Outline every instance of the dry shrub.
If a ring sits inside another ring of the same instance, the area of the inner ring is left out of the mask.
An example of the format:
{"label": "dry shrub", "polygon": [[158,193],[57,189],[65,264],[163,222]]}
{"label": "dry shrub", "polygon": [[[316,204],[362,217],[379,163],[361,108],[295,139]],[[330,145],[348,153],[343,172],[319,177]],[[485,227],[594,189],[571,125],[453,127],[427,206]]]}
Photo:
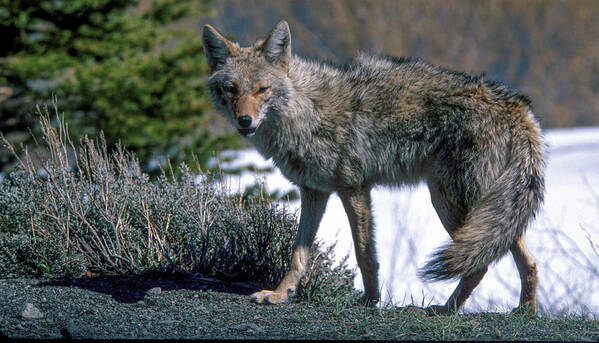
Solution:
{"label": "dry shrub", "polygon": [[[41,148],[47,149],[50,159],[38,162],[26,150],[19,162],[18,169],[8,174],[0,185],[0,276],[74,277],[103,274],[132,274],[156,271],[208,276],[233,281],[251,281],[268,288],[276,286],[287,270],[297,227],[296,215],[265,197],[248,197],[232,196],[208,174],[195,175],[182,163],[180,173],[164,172],[154,181],[142,172],[134,155],[119,147],[109,151],[101,134],[96,140],[85,137],[76,145],[70,140],[68,125],[60,115],[54,102],[54,120],[47,109],[38,108],[42,130]],[[303,279],[303,298],[326,300],[332,297],[354,298],[353,279],[356,274],[343,264],[333,268],[332,248],[324,251],[317,247],[314,251],[315,262],[307,278]],[[14,153],[16,148],[3,141]],[[323,284],[331,286],[325,292]]]}

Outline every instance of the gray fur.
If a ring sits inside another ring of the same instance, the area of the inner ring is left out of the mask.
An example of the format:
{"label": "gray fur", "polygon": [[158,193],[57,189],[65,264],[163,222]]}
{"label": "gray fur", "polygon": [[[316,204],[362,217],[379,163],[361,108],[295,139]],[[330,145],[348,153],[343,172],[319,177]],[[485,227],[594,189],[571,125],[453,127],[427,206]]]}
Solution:
{"label": "gray fur", "polygon": [[[303,199],[325,199],[334,191],[341,196],[349,216],[360,267],[365,280],[365,297],[368,302],[376,302],[379,296],[369,193],[374,185],[400,186],[424,181],[428,183],[433,204],[453,240],[436,253],[422,271],[422,276],[433,281],[460,277],[462,282],[450,300],[456,302],[455,308],[448,302],[442,310],[457,309],[484,275],[488,265],[512,249],[522,276],[536,279],[536,269],[521,240],[522,234],[544,199],[544,143],[538,123],[534,118],[527,98],[485,78],[447,70],[418,60],[360,54],[352,64],[338,66],[309,61],[290,54],[291,39],[287,23],[283,22],[277,25],[266,40],[247,48],[239,48],[236,56],[229,55],[222,64],[209,61],[216,56],[223,56],[221,49],[235,43],[217,42],[222,36],[212,34],[210,27],[204,29],[208,61],[212,68],[209,87],[213,103],[255,146],[265,158],[271,158],[284,175],[302,189],[302,211],[311,207]],[[265,291],[252,297],[258,302],[284,302],[288,290],[294,288],[305,267],[300,257],[293,266],[298,272],[289,274],[275,291]],[[320,220],[303,213],[299,230],[316,231]],[[250,130],[245,130],[235,123],[241,112],[249,113],[253,120]],[[523,284],[523,292],[532,293],[520,302],[534,310],[534,289]],[[311,239],[296,242],[296,255],[311,244]],[[232,83],[240,90],[235,96],[222,90]],[[257,84],[268,86],[268,93],[258,94]]]}
{"label": "gray fur", "polygon": [[282,21],[275,27],[270,35],[266,40],[263,46],[264,55],[266,60],[272,64],[278,64],[286,68],[291,58],[291,48],[290,33],[288,25],[286,22]]}

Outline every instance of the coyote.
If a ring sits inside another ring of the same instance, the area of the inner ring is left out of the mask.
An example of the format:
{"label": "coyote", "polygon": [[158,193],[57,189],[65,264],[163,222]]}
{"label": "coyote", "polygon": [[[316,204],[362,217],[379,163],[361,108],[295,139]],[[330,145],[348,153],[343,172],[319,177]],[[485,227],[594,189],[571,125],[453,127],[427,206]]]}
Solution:
{"label": "coyote", "polygon": [[208,86],[212,103],[266,159],[271,158],[284,175],[299,187],[301,195],[301,211],[299,228],[289,271],[275,290],[264,290],[250,295],[253,302],[273,304],[284,302],[294,293],[299,280],[305,272],[310,249],[331,193],[336,192],[341,199],[350,222],[357,260],[364,283],[363,303],[373,307],[380,299],[370,191],[374,185],[400,186],[425,181],[429,187],[432,203],[452,241],[443,246],[420,271],[421,278],[432,281],[460,278],[459,284],[445,305],[430,306],[425,311],[439,314],[457,311],[481,280],[490,264],[511,250],[521,278],[520,305],[515,309],[536,313],[537,266],[525,247],[523,232],[542,203],[544,190],[544,144],[542,135],[527,98],[481,76],[472,76],[434,66],[417,59],[360,54],[353,63],[341,66],[307,60],[291,54],[291,35],[287,22],[280,21],[265,40],[261,40],[248,47],[241,47],[225,38],[208,24],[203,29],[204,52],[211,71]]}

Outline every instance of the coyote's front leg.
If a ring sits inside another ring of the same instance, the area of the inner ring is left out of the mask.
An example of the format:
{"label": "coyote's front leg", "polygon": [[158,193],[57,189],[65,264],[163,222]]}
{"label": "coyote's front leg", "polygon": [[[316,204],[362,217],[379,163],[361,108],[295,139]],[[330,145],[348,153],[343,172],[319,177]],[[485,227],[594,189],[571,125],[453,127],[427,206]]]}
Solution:
{"label": "coyote's front leg", "polygon": [[274,291],[264,290],[255,293],[251,295],[251,301],[258,303],[276,304],[287,301],[289,295],[294,293],[299,280],[304,274],[306,270],[306,266],[310,253],[310,248],[313,243],[319,225],[325,210],[330,193],[325,193],[301,187],[301,212],[299,229],[295,243],[293,255],[290,270],[278,286]]}

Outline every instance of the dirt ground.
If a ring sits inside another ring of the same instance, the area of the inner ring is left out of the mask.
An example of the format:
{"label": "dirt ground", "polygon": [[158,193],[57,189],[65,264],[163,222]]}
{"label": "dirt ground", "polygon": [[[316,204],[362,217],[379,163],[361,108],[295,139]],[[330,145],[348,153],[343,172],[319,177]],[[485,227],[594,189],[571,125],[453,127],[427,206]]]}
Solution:
{"label": "dirt ground", "polygon": [[[250,285],[224,283],[208,279],[184,279],[125,277],[105,277],[62,281],[27,279],[0,279],[0,335],[12,338],[106,338],[199,338],[304,338],[307,328],[281,330],[281,325],[287,326],[288,318],[294,315],[294,308],[299,306],[305,311],[306,304],[288,304],[276,307],[256,305],[249,302],[246,295],[255,290]],[[321,312],[314,316],[323,316]]]}
{"label": "dirt ground", "polygon": [[80,338],[111,339],[365,339],[402,340],[508,340],[597,341],[599,337],[599,321],[567,317],[557,319],[494,313],[462,314],[429,317],[422,313],[399,309],[387,310],[357,306],[319,306],[304,301],[272,306],[252,304],[246,295],[258,289],[255,284],[230,283],[208,278],[187,278],[128,276],[86,278],[62,281],[33,279],[0,279],[0,338],[41,339]]}

